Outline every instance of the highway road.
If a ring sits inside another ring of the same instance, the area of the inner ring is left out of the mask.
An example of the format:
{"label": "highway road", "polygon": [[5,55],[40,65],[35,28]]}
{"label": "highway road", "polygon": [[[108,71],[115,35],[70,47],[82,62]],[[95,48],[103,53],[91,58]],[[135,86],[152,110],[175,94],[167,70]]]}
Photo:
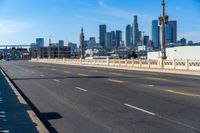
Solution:
{"label": "highway road", "polygon": [[134,71],[99,68],[81,66],[63,65],[35,63],[26,61],[2,61],[0,64],[3,69],[7,73],[17,86],[31,102],[34,106],[37,113],[42,120],[51,132],[54,133],[58,132],[61,133],[200,133],[200,77],[196,76],[170,74]]}

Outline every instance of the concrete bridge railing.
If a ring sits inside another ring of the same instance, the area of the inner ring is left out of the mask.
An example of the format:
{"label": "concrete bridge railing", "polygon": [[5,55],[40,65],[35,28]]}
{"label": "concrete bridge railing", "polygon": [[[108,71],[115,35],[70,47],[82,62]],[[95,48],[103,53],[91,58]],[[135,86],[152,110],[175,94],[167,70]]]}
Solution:
{"label": "concrete bridge railing", "polygon": [[182,70],[189,70],[200,71],[200,60],[164,60],[162,64],[161,60],[142,60],[124,59],[32,59],[32,61],[40,62],[44,63],[61,64],[69,64],[74,65],[72,64],[79,65],[92,65],[103,66],[122,67],[127,67],[132,68],[130,67],[137,68],[142,68],[163,69]]}

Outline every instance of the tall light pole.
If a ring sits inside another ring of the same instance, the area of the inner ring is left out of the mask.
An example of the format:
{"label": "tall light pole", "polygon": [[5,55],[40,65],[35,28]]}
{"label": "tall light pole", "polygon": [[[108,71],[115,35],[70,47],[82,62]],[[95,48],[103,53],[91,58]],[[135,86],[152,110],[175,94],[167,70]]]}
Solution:
{"label": "tall light pole", "polygon": [[84,42],[85,36],[84,38],[83,28],[81,28],[80,38],[81,52],[81,59],[85,58],[84,57]]}
{"label": "tall light pole", "polygon": [[163,63],[163,60],[167,59],[166,52],[166,34],[165,36],[166,28],[165,30],[166,27],[165,26],[168,22],[169,17],[165,14],[165,2],[166,1],[162,0],[162,14],[159,18],[160,25],[162,26],[162,37],[161,52],[161,58]]}

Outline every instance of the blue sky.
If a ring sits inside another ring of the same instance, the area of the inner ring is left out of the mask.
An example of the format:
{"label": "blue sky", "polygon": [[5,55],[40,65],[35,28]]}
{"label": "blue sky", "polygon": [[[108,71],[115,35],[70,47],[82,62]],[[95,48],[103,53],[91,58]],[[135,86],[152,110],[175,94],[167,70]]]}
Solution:
{"label": "blue sky", "polygon": [[[0,0],[0,44],[8,44],[12,43],[19,44],[29,44],[32,42],[34,42],[36,37],[44,37],[47,44],[48,36],[51,35],[54,42],[56,42],[60,39],[62,39],[66,42],[74,42],[79,43],[79,35],[81,27],[84,27],[86,38],[93,36],[98,40],[98,30],[99,24],[107,24],[108,30],[122,30],[125,34],[125,28],[127,24],[132,24],[132,15],[138,15],[139,22],[139,26],[140,30],[145,31],[145,34],[150,35],[151,33],[151,22],[153,19],[157,19],[160,14],[161,10],[161,0]],[[166,10],[168,15],[170,16],[170,20],[178,20],[178,38],[186,37],[189,40],[200,41],[200,0],[166,0],[167,4]],[[126,39],[123,37],[124,41]]]}

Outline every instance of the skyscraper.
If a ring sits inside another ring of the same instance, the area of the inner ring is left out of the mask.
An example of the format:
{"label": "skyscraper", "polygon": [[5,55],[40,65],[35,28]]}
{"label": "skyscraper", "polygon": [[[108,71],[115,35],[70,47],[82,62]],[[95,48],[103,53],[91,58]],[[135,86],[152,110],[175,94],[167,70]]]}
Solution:
{"label": "skyscraper", "polygon": [[99,35],[100,41],[99,42],[102,47],[105,48],[105,43],[106,39],[105,41],[106,35],[106,30],[107,32],[106,27],[106,25],[100,25],[99,28]]}
{"label": "skyscraper", "polygon": [[155,50],[159,50],[160,48],[160,27],[158,25],[158,20],[153,20],[152,23],[152,34],[153,48]]}
{"label": "skyscraper", "polygon": [[147,46],[148,45],[149,37],[150,36],[143,36],[142,38],[142,42],[143,46]]}
{"label": "skyscraper", "polygon": [[106,35],[106,48],[109,52],[111,50],[112,46],[112,33],[111,32],[107,32]]}
{"label": "skyscraper", "polygon": [[177,21],[169,21],[167,25],[166,26],[166,44],[170,45],[168,44],[170,43],[176,43],[177,41]]}
{"label": "skyscraper", "polygon": [[140,40],[140,35],[139,31],[138,22],[137,16],[134,16],[133,25],[133,32],[132,30],[133,34],[133,44],[136,48],[137,46],[137,44]]}
{"label": "skyscraper", "polygon": [[171,43],[172,43],[172,34],[171,25],[169,23],[165,26],[166,28],[165,29],[165,33],[166,37],[165,40],[167,41],[165,41],[167,46],[168,45]]}
{"label": "skyscraper", "polygon": [[169,21],[169,24],[171,28],[171,41],[172,43],[176,43],[177,41],[177,21]]}
{"label": "skyscraper", "polygon": [[120,43],[122,40],[122,31],[118,30],[116,32],[116,48],[120,47]]}
{"label": "skyscraper", "polygon": [[133,34],[132,29],[133,31],[133,29],[131,25],[127,25],[126,30],[126,45],[127,47],[131,47],[133,43],[133,38],[132,40]]}
{"label": "skyscraper", "polygon": [[36,38],[36,45],[39,47],[44,47],[44,38]]}
{"label": "skyscraper", "polygon": [[112,49],[111,47],[112,50],[116,48],[116,35],[115,31],[111,31],[111,35],[112,43]]}

